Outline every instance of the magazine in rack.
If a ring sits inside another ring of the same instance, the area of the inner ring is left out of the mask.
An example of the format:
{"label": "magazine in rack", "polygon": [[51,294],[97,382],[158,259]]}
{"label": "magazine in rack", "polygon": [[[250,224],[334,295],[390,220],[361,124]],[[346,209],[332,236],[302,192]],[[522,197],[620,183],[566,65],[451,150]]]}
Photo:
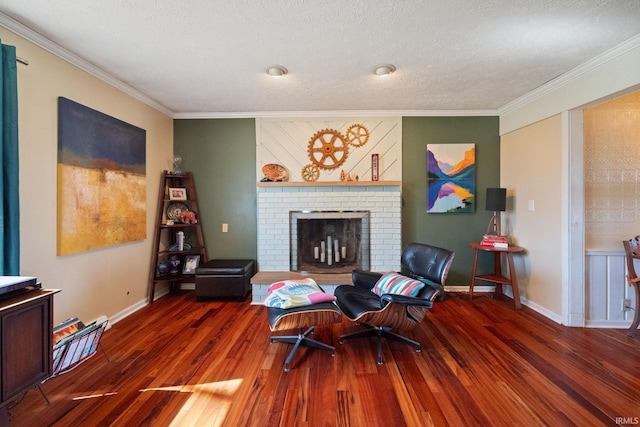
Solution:
{"label": "magazine in rack", "polygon": [[73,369],[96,353],[99,346],[109,361],[108,356],[101,347],[100,340],[107,326],[108,320],[99,323],[95,322],[85,326],[78,318],[73,318],[65,321],[54,328],[53,368],[50,378],[63,374]]}

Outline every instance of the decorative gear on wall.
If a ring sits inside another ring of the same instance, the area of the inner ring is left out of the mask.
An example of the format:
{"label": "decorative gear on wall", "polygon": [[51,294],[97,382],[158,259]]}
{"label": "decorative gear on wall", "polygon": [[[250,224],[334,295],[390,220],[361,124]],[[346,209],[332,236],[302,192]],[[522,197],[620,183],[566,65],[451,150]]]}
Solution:
{"label": "decorative gear on wall", "polygon": [[338,131],[334,129],[324,129],[315,133],[310,140],[308,146],[308,153],[312,162],[319,167],[326,170],[333,169],[341,165],[346,159],[348,155],[348,146],[342,134]]}
{"label": "decorative gear on wall", "polygon": [[368,142],[369,137],[369,133],[368,129],[364,126],[360,124],[354,124],[348,128],[345,135],[347,142],[351,145],[356,147],[360,147],[364,145]]}
{"label": "decorative gear on wall", "polygon": [[302,176],[305,181],[309,182],[313,182],[317,180],[319,178],[320,172],[319,167],[314,164],[308,164],[302,168]]}

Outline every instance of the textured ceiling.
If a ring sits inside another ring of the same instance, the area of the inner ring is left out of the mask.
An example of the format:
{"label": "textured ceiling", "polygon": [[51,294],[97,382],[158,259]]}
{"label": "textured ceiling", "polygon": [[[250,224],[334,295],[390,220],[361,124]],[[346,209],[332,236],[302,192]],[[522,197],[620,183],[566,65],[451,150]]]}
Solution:
{"label": "textured ceiling", "polygon": [[[186,0],[0,0],[0,12],[138,91],[177,115],[220,114],[295,111],[377,111],[482,110],[497,109],[640,33],[640,0],[307,0]],[[374,65],[392,62],[398,71],[383,79],[372,74]],[[275,63],[285,66],[290,73],[282,78],[269,77],[264,70]]]}

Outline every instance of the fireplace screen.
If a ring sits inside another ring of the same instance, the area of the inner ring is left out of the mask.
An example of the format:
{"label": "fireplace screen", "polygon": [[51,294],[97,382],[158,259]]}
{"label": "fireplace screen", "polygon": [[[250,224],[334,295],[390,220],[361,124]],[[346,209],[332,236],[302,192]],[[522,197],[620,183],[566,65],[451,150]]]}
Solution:
{"label": "fireplace screen", "polygon": [[290,211],[290,228],[291,270],[296,271],[314,273],[349,273],[355,269],[370,269],[369,250],[369,211],[364,211]]}

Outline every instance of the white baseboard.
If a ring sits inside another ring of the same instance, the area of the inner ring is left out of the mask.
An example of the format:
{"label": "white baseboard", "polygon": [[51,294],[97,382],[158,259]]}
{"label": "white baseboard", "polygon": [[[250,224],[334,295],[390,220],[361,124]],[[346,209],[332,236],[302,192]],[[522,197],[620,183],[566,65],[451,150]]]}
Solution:
{"label": "white baseboard", "polygon": [[585,326],[591,328],[599,328],[622,329],[629,329],[633,321],[613,320],[598,320],[594,321],[586,320]]}
{"label": "white baseboard", "polygon": [[[148,298],[146,296],[145,298],[117,313],[109,319],[109,327],[114,324],[149,304]],[[167,295],[170,291],[168,287],[164,287],[164,288],[156,292],[154,299],[158,299],[165,295]],[[180,290],[195,290],[195,283],[180,283]]]}
{"label": "white baseboard", "polygon": [[[445,292],[460,293],[469,293],[469,286],[445,286]],[[485,285],[483,286],[474,286],[474,293],[486,293],[493,292],[496,286],[490,285]]]}

